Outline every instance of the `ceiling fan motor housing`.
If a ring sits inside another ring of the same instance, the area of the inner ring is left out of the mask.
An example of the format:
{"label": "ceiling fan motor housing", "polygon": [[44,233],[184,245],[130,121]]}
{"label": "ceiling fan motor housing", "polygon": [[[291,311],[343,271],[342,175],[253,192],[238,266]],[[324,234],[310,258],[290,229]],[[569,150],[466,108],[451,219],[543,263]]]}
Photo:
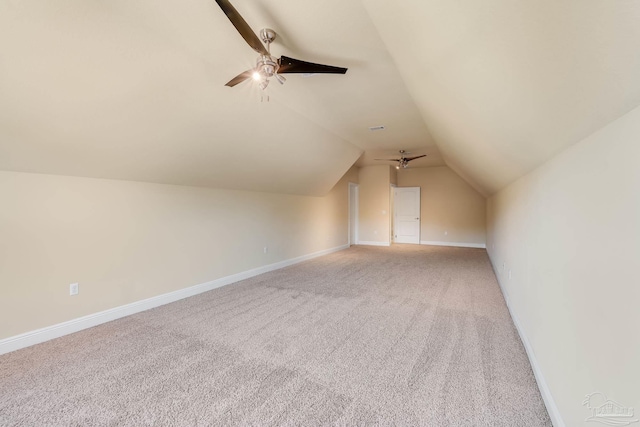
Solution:
{"label": "ceiling fan motor housing", "polygon": [[256,69],[262,76],[267,78],[273,76],[277,71],[279,67],[278,63],[270,56],[262,55],[258,57],[256,64]]}

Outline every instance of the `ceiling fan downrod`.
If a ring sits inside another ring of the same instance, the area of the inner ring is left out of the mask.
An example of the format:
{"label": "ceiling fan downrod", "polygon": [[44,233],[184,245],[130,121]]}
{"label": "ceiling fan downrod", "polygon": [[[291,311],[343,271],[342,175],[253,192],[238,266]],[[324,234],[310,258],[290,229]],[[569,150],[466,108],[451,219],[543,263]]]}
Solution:
{"label": "ceiling fan downrod", "polygon": [[277,60],[270,55],[270,44],[274,41],[278,34],[273,30],[268,28],[265,28],[260,31],[260,37],[266,46],[267,54],[263,54],[258,57],[255,70],[253,77],[255,80],[260,82],[259,87],[263,90],[265,90],[269,83],[269,78],[276,76],[275,77],[280,84],[284,84],[286,80],[285,77],[278,74],[279,64]]}

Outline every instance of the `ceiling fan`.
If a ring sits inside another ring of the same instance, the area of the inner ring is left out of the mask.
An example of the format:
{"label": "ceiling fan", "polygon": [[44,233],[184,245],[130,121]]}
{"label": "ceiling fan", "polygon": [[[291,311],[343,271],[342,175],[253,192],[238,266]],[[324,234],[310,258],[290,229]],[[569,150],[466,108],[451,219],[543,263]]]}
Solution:
{"label": "ceiling fan", "polygon": [[420,158],[427,156],[425,155],[421,155],[412,157],[408,157],[404,156],[409,153],[404,150],[399,150],[400,155],[400,159],[375,159],[373,160],[384,161],[391,161],[398,162],[397,166],[396,164],[396,169],[405,168],[407,168],[410,161]]}
{"label": "ceiling fan", "polygon": [[286,80],[282,74],[292,73],[311,74],[346,74],[347,68],[312,63],[284,56],[277,58],[270,54],[270,45],[275,39],[277,35],[274,30],[267,28],[260,30],[260,38],[254,33],[247,23],[228,0],[216,0],[217,3],[246,42],[260,55],[256,62],[256,67],[243,72],[229,81],[226,86],[232,87],[246,80],[253,79],[259,82],[260,88],[264,90],[268,86],[270,77],[275,77],[280,84],[284,84]]}

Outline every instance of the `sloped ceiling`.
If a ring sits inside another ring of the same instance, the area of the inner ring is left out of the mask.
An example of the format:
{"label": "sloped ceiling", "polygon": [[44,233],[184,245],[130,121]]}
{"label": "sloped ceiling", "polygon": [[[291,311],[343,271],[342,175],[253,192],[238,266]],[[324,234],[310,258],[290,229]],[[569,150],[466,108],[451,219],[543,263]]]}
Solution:
{"label": "sloped ceiling", "polygon": [[[376,164],[375,158],[393,157],[400,148],[429,156],[411,163],[412,168],[447,164],[487,196],[640,103],[640,0],[520,1],[499,0],[454,2],[443,0],[392,2],[384,0],[231,0],[255,31],[268,26],[279,32],[272,53],[350,68],[346,76],[290,76],[283,87],[274,82],[264,94],[249,81],[231,89],[223,83],[254,64],[256,54],[248,47],[213,0],[142,0],[26,2],[8,0],[0,3],[0,170],[7,170],[313,195],[325,194],[352,164]],[[385,131],[371,133],[369,126],[385,125]]]}
{"label": "sloped ceiling", "polygon": [[[399,147],[430,152],[436,163],[443,164],[425,123],[361,3],[336,0],[319,2],[240,0],[233,3],[256,32],[269,25],[279,33],[271,51],[275,54],[350,68],[346,76],[322,75],[306,77],[291,74],[283,87],[274,81],[264,94],[250,81],[233,88],[223,86],[229,79],[254,65],[257,54],[249,48],[213,0],[172,1],[142,0],[66,0],[51,2],[0,2],[0,170],[19,171],[313,195],[325,194],[367,149],[393,154]],[[374,135],[368,127],[385,124],[387,130]]]}
{"label": "sloped ceiling", "polygon": [[365,5],[400,71],[447,164],[486,195],[493,193],[547,160],[640,104],[640,0],[458,0],[414,0],[399,2],[380,0],[363,0]]}

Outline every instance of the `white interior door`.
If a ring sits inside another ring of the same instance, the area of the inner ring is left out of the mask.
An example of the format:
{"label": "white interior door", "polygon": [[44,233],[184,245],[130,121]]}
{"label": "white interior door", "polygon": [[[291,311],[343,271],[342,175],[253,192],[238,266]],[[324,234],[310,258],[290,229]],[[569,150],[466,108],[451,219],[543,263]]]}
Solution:
{"label": "white interior door", "polygon": [[397,243],[405,243],[420,244],[420,187],[396,187],[394,194],[394,217],[395,221],[394,230],[394,241]]}

